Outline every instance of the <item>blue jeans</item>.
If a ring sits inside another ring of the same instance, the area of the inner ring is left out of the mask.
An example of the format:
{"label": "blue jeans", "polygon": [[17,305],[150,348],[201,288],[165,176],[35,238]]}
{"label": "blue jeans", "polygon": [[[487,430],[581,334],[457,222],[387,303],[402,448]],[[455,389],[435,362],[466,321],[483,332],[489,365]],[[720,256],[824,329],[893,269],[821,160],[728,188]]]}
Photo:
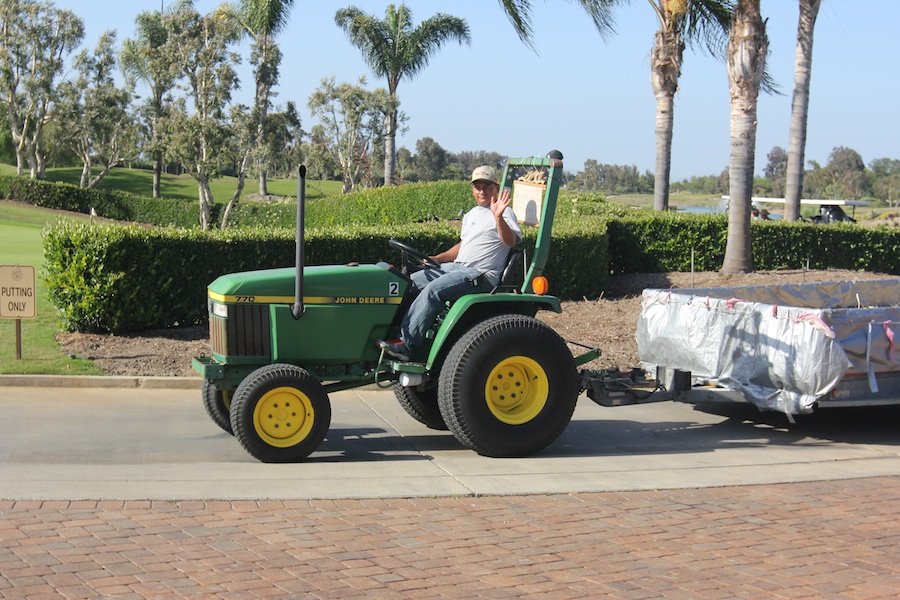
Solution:
{"label": "blue jeans", "polygon": [[[496,283],[496,278],[486,274],[480,278],[481,272],[452,262],[442,264],[440,269],[427,268],[412,274],[411,278],[414,284],[420,291],[401,322],[401,339],[409,346],[415,346],[420,344],[447,302],[452,302],[467,294],[490,291]],[[472,281],[477,279],[478,283],[473,285]]]}

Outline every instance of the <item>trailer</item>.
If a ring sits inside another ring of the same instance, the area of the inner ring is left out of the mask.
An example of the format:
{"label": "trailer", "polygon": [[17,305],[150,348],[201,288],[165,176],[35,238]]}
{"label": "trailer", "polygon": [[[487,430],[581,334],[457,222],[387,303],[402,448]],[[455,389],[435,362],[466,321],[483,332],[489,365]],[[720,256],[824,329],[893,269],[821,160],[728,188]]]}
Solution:
{"label": "trailer", "polygon": [[604,406],[668,400],[697,404],[747,402],[764,411],[780,411],[789,417],[809,413],[819,408],[900,404],[900,363],[897,359],[896,343],[900,319],[900,277],[891,279],[695,289],[644,289],[642,296],[642,310],[635,328],[641,367],[629,373],[610,372],[582,374],[590,397]]}

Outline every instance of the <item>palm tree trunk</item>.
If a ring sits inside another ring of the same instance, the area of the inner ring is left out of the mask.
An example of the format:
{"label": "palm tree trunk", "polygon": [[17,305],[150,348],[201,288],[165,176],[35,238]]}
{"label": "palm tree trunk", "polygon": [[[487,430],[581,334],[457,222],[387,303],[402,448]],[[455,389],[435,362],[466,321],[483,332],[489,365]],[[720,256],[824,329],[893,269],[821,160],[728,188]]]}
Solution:
{"label": "palm tree trunk", "polygon": [[395,144],[397,115],[397,109],[391,109],[385,116],[385,141],[384,186],[394,185],[394,176],[396,160]]}
{"label": "palm tree trunk", "polygon": [[734,19],[726,53],[726,63],[731,99],[730,152],[730,164],[729,168],[730,188],[729,223],[724,262],[721,271],[727,274],[747,273],[753,271],[750,231],[750,213],[755,157],[757,106],[758,93],[764,72],[768,41],[765,31],[765,24],[760,13],[760,0],[738,0],[734,14]]}
{"label": "palm tree trunk", "polygon": [[803,187],[805,148],[806,141],[813,41],[813,32],[821,0],[799,0],[800,10],[795,58],[794,81],[786,177],[785,200],[785,220],[796,221],[800,216],[800,203]]}
{"label": "palm tree trunk", "polygon": [[662,28],[656,33],[654,46],[651,51],[651,83],[657,104],[656,121],[656,155],[654,197],[654,210],[661,211],[668,210],[672,143],[674,116],[674,96],[677,91],[684,46],[679,34],[671,29]]}

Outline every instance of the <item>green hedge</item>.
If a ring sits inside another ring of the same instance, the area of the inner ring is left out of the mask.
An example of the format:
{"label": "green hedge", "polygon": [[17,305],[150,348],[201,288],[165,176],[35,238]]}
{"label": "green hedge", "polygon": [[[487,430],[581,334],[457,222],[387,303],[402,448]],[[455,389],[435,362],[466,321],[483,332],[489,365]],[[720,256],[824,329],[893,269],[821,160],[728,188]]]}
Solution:
{"label": "green hedge", "polygon": [[[122,332],[205,322],[206,286],[218,276],[230,272],[288,266],[294,261],[295,202],[239,204],[232,218],[233,230],[203,232],[193,225],[197,210],[194,202],[155,200],[15,177],[0,177],[0,196],[31,199],[33,204],[84,212],[99,205],[107,216],[128,220],[146,220],[152,212],[155,224],[174,224],[190,217],[191,228],[158,228],[60,223],[45,230],[45,283],[67,330]],[[563,190],[560,194],[546,273],[552,293],[564,299],[596,298],[603,292],[610,274],[719,270],[724,260],[728,224],[726,215],[661,213],[608,204],[600,195],[576,194]],[[459,229],[452,221],[473,204],[467,182],[440,182],[369,190],[337,198],[313,200],[307,204],[307,264],[396,261],[398,254],[387,246],[387,239],[398,238],[432,255],[456,243]],[[868,270],[900,275],[900,230],[843,224],[822,226],[800,223],[752,221],[751,241],[756,270],[795,268]],[[536,230],[525,227],[523,245],[528,257],[533,253]]]}
{"label": "green hedge", "polygon": [[[64,330],[94,332],[123,332],[201,323],[206,320],[206,287],[214,278],[227,273],[293,265],[295,250],[294,231],[262,227],[222,232],[179,229],[153,229],[134,226],[96,225],[62,221],[44,230],[45,267],[42,275],[52,303],[59,308]],[[458,228],[445,224],[411,224],[403,226],[337,227],[313,229],[307,232],[305,249],[308,264],[397,262],[399,255],[386,244],[390,238],[400,239],[430,254],[452,246],[458,239]],[[596,296],[601,291],[607,274],[604,231],[574,226],[561,228],[554,240],[546,272],[554,294],[566,297]],[[530,257],[534,247],[535,231],[529,230],[523,244]]]}
{"label": "green hedge", "polygon": [[[118,220],[162,226],[195,227],[199,224],[199,209],[196,202],[177,199],[153,199],[124,192],[86,189],[71,184],[51,182],[24,177],[7,175],[0,177],[0,198],[12,200],[47,208],[89,214],[92,208],[98,216]],[[217,205],[213,214],[217,217],[222,207]]]}

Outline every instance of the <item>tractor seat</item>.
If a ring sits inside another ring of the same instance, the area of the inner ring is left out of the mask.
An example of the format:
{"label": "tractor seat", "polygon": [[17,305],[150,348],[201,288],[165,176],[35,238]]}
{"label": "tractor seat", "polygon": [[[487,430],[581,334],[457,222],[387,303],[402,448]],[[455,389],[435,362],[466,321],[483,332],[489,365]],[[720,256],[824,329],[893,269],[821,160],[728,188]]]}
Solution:
{"label": "tractor seat", "polygon": [[519,285],[516,282],[517,269],[523,254],[523,249],[513,246],[509,251],[504,268],[501,274],[500,282],[489,293],[494,294],[499,292],[520,293]]}

